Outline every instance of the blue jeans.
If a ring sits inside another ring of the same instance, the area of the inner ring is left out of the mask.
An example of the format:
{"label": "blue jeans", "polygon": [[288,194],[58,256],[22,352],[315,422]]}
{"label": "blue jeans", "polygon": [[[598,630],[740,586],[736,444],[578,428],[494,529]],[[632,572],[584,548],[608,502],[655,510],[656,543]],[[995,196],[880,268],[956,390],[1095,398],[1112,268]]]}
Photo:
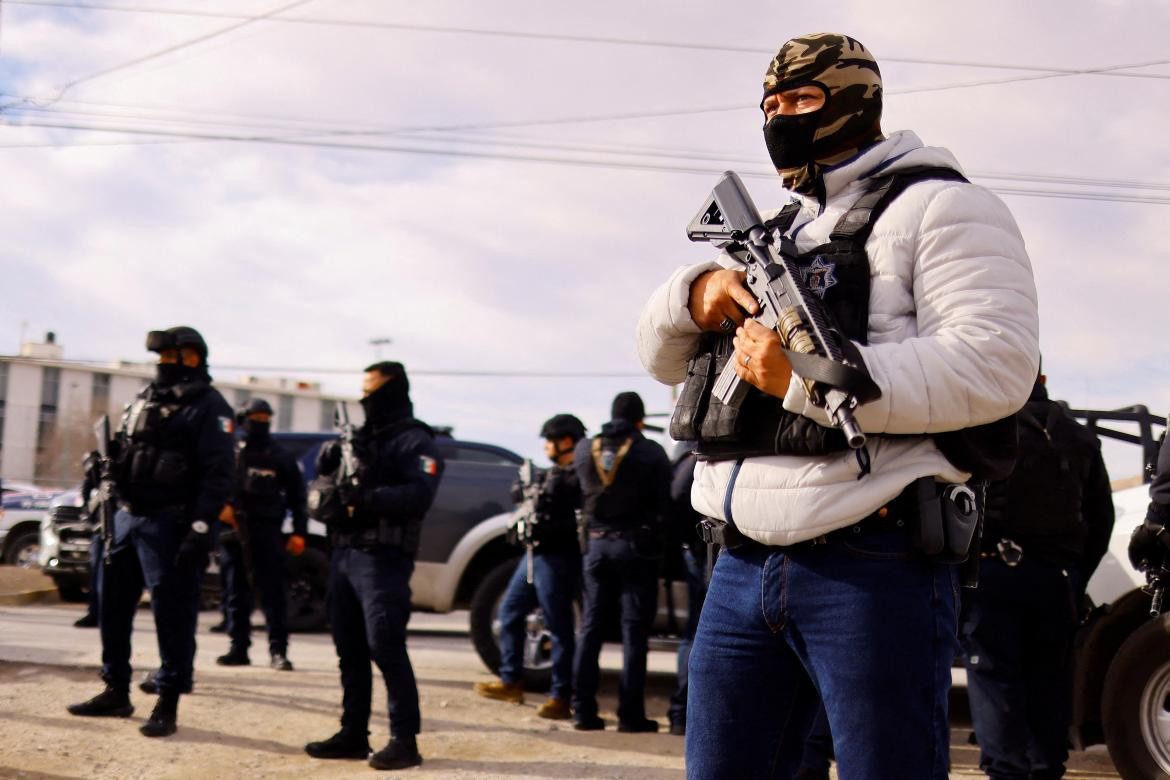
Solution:
{"label": "blue jeans", "polygon": [[537,553],[533,557],[533,584],[528,584],[526,556],[521,558],[499,605],[498,614],[501,625],[499,644],[501,659],[499,674],[502,681],[512,683],[523,682],[523,657],[527,616],[538,604],[542,611],[545,624],[552,637],[551,661],[552,665],[552,679],[551,696],[568,701],[572,693],[572,666],[575,647],[573,609],[580,569],[580,555],[575,553]]}
{"label": "blue jeans", "polygon": [[597,716],[596,696],[599,683],[599,654],[614,612],[620,606],[623,653],[623,666],[619,684],[618,718],[623,723],[637,723],[645,718],[644,695],[649,632],[656,609],[659,560],[638,555],[632,540],[618,538],[591,539],[583,563],[583,583],[584,605],[574,665],[575,690],[573,697],[574,716],[579,721]]}
{"label": "blue jeans", "polygon": [[406,647],[406,629],[411,609],[409,580],[414,568],[413,560],[396,548],[379,546],[366,549],[340,546],[332,551],[329,583],[328,602],[332,636],[339,658],[343,696],[342,728],[362,735],[368,732],[372,692],[372,661],[382,673],[387,689],[390,730],[393,737],[411,737],[421,730],[417,685]]}
{"label": "blue jeans", "polygon": [[947,702],[956,626],[956,579],[953,567],[916,557],[904,532],[844,532],[817,546],[809,543],[784,548],[744,547],[722,553],[715,566],[690,659],[686,757],[688,778],[789,778],[797,770],[820,698],[824,702],[841,780],[946,780],[949,760]]}
{"label": "blue jeans", "polygon": [[1073,642],[1078,616],[1075,600],[1079,587],[1061,568],[1028,559],[1027,552],[1017,567],[1009,567],[997,559],[986,559],[980,565],[979,586],[963,604],[962,640],[967,657],[968,691],[974,728],[980,745],[980,768],[995,780],[1023,780],[1062,777],[1068,754],[1068,729],[1071,718]]}
{"label": "blue jeans", "polygon": [[207,563],[205,556],[200,560],[177,560],[180,543],[188,530],[188,521],[179,513],[161,512],[151,516],[137,516],[120,509],[115,516],[114,540],[109,564],[102,566],[99,606],[99,623],[102,642],[102,679],[116,689],[128,689],[131,676],[131,637],[134,617],[145,585],[149,589],[151,608],[154,616],[161,664],[156,676],[160,691],[178,692],[191,686],[196,645],[195,635],[202,575]]}
{"label": "blue jeans", "polygon": [[[287,654],[288,637],[284,558],[284,542],[279,520],[274,519],[269,521],[259,520],[249,525],[253,585],[259,590],[268,632],[270,654]],[[251,643],[251,617],[254,607],[253,591],[248,582],[242,547],[237,540],[222,544],[221,567],[224,585],[224,612],[227,623],[226,628],[233,647],[247,649]]]}

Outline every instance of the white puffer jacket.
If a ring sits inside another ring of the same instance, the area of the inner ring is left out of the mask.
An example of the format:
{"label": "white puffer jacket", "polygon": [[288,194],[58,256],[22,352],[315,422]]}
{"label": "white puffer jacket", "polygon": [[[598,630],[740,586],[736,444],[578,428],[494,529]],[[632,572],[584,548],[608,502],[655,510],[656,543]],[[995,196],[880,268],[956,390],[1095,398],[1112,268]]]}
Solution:
{"label": "white puffer jacket", "polygon": [[[872,473],[858,480],[859,468],[852,452],[817,457],[775,456],[698,464],[692,495],[693,506],[703,514],[733,522],[746,536],[768,545],[790,545],[854,523],[882,506],[916,478],[933,475],[942,481],[963,482],[970,476],[950,465],[927,435],[987,423],[1011,414],[1025,404],[1039,366],[1036,293],[1031,268],[1019,230],[1005,205],[987,189],[965,182],[929,180],[910,185],[879,217],[866,244],[872,274],[868,345],[857,346],[882,396],[858,409],[856,420],[866,433],[924,434],[921,438],[869,439]],[[823,209],[816,199],[806,198],[793,226],[801,252],[827,241],[829,232],[863,192],[862,179],[926,164],[960,169],[950,152],[924,146],[914,133],[898,132],[853,160],[825,174],[827,201]],[[647,301],[636,332],[643,366],[659,381],[675,385],[685,378],[687,360],[697,351],[700,331],[687,310],[690,283],[706,270],[740,265],[726,253],[715,261],[681,268]],[[784,408],[827,424],[825,413],[809,404],[795,379],[784,400]]]}

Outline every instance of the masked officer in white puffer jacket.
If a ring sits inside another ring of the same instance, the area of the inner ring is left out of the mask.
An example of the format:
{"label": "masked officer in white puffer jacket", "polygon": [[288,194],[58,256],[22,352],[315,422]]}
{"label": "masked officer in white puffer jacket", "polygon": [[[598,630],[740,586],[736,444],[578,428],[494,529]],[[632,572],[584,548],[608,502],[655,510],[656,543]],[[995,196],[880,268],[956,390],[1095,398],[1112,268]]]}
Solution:
{"label": "masked officer in white puffer jacket", "polygon": [[[774,166],[800,203],[785,232],[795,240],[809,287],[839,316],[861,312],[849,335],[882,395],[856,410],[856,420],[868,436],[868,463],[826,433],[826,413],[808,402],[773,332],[749,318],[758,306],[743,285],[743,266],[730,254],[679,270],[650,297],[638,325],[638,351],[649,373],[667,384],[686,380],[689,359],[722,333],[739,375],[762,393],[753,408],[766,410],[739,449],[700,445],[692,499],[696,510],[729,526],[743,542],[717,560],[691,657],[686,761],[690,777],[792,776],[819,692],[826,706],[841,778],[946,778],[948,762],[947,694],[955,633],[956,585],[954,566],[916,552],[913,539],[918,512],[911,487],[923,478],[961,484],[978,471],[980,436],[947,447],[948,433],[987,425],[1008,448],[1015,428],[989,425],[1012,415],[1027,399],[1039,361],[1036,292],[1023,240],[1006,206],[988,190],[967,182],[949,151],[925,146],[908,130],[884,136],[880,127],[882,86],[877,64],[860,42],[838,34],[814,34],[787,41],[769,67],[764,84],[765,139]],[[852,257],[821,251],[845,214],[884,176],[905,175],[905,189],[883,205]]]}

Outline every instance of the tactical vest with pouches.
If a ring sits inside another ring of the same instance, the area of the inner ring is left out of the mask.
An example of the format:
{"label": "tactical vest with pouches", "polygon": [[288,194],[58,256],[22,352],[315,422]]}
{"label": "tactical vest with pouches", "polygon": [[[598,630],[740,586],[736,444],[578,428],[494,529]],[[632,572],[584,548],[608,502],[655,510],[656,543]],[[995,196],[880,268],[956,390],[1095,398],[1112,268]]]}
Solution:
{"label": "tactical vest with pouches", "polygon": [[[841,431],[783,409],[782,400],[752,387],[739,409],[727,406],[711,395],[711,388],[734,351],[731,334],[703,333],[699,352],[688,362],[688,373],[671,421],[670,434],[673,439],[698,441],[696,452],[701,460],[726,460],[779,454],[813,456],[845,451],[849,448]],[[964,176],[951,168],[921,167],[901,171],[868,180],[867,190],[835,224],[828,241],[801,254],[796,260],[806,286],[820,297],[843,333],[851,341],[867,344],[871,271],[865,245],[874,224],[890,203],[911,184],[930,179],[966,181]],[[1008,437],[1014,447],[1014,418],[1008,418],[1010,437],[1005,422],[935,436],[937,445],[955,466],[980,475],[986,471],[990,477],[1001,470]],[[800,209],[799,201],[792,201],[767,223],[767,228],[787,232]],[[1010,470],[1010,454],[1005,467]]]}

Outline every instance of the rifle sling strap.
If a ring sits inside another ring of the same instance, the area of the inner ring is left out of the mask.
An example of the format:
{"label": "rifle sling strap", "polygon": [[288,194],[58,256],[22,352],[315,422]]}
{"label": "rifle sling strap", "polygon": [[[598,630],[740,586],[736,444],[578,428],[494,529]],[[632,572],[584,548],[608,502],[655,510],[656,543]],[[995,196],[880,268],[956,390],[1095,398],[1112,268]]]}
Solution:
{"label": "rifle sling strap", "polygon": [[632,446],[634,440],[631,436],[624,441],[616,452],[612,465],[608,470],[604,468],[602,461],[602,450],[601,437],[596,437],[592,443],[592,453],[593,461],[604,489],[608,489],[612,485],[619,467]]}

